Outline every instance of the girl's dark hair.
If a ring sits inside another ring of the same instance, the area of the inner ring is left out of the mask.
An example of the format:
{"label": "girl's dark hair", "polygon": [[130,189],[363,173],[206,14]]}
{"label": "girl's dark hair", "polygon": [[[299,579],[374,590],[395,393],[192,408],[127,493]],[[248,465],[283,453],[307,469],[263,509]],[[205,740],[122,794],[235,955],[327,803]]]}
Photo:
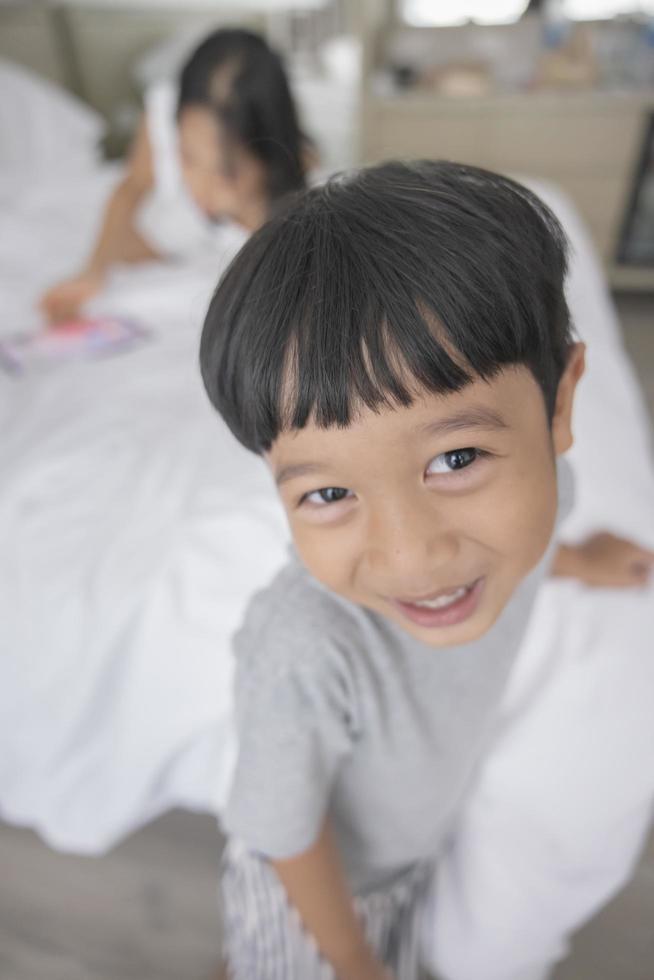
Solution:
{"label": "girl's dark hair", "polygon": [[243,445],[258,453],[268,449],[281,431],[303,427],[311,417],[320,427],[347,426],[357,409],[410,404],[417,388],[442,394],[459,390],[476,377],[491,379],[506,365],[526,364],[541,387],[550,420],[572,335],[564,291],[567,243],[557,219],[535,195],[515,181],[484,170],[448,162],[412,162],[391,162],[336,178],[299,196],[250,238],[226,272],[210,304],[203,330],[200,355],[203,379],[211,401]]}
{"label": "girl's dark hair", "polygon": [[191,55],[181,71],[178,113],[186,106],[199,105],[208,108],[215,114],[229,139],[243,146],[263,163],[266,169],[269,195],[272,202],[288,193],[305,187],[305,159],[309,142],[300,129],[296,109],[281,58],[259,35],[244,29],[220,29],[208,36]]}

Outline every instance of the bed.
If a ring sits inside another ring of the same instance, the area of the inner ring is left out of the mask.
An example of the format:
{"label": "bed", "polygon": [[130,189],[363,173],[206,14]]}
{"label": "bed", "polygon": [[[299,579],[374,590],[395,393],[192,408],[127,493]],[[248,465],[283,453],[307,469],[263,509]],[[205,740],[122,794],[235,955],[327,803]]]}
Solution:
{"label": "bed", "polygon": [[[130,315],[145,324],[151,334],[146,344],[109,359],[66,364],[53,370],[19,378],[0,375],[0,644],[0,816],[35,828],[56,848],[98,853],[171,805],[219,813],[229,779],[233,750],[230,719],[231,639],[251,595],[268,581],[286,557],[287,531],[264,464],[238,446],[209,407],[200,383],[196,357],[199,333],[208,297],[231,251],[187,264],[155,264],[117,271],[92,311]],[[602,526],[654,543],[651,510],[654,488],[645,413],[598,264],[573,208],[551,187],[536,188],[558,212],[572,238],[574,250],[569,295],[579,334],[591,344],[576,416],[578,442],[570,456],[577,476],[577,502],[565,528],[571,538]],[[76,267],[92,241],[102,206],[120,170],[91,156],[65,177],[0,172],[0,332],[37,325],[36,298],[45,286]]]}
{"label": "bed", "polygon": [[[98,851],[156,812],[174,804],[211,809],[219,804],[224,778],[231,661],[227,646],[250,594],[270,577],[285,555],[286,530],[263,463],[237,445],[210,408],[199,381],[197,346],[204,310],[228,253],[199,264],[153,265],[117,273],[94,310],[124,313],[144,323],[151,336],[140,348],[103,360],[60,365],[50,372],[17,378],[0,375],[0,539],[2,543],[0,610],[3,679],[0,683],[0,715],[5,749],[0,760],[0,807],[4,818],[34,826],[57,847]],[[3,333],[38,324],[35,300],[46,285],[69,273],[84,257],[119,167],[98,162],[63,178],[25,180],[7,173],[0,185],[0,295]]]}

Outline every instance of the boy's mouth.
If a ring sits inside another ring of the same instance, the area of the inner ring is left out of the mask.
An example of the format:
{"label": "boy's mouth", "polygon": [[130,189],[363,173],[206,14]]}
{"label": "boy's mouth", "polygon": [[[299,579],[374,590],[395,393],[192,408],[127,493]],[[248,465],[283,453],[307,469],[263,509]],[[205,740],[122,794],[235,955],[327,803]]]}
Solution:
{"label": "boy's mouth", "polygon": [[392,604],[403,616],[417,625],[434,628],[459,624],[471,616],[477,608],[485,580],[484,576],[467,585],[457,586],[442,590],[420,599],[392,599]]}

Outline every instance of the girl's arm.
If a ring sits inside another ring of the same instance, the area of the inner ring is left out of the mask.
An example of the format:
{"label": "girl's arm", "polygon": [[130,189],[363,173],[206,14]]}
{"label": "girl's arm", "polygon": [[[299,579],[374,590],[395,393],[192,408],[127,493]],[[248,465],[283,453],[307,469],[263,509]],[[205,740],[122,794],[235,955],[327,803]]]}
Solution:
{"label": "girl's arm", "polygon": [[337,849],[327,820],[315,844],[300,856],[271,862],[285,889],[290,901],[297,910],[307,931],[313,936],[321,952],[333,967],[339,980],[391,980],[390,975],[376,958],[367,943],[355,912]]}
{"label": "girl's arm", "polygon": [[135,226],[136,214],[144,198],[151,189],[154,182],[152,155],[146,120],[142,117],[129,154],[126,175],[111,196],[96,244],[86,266],[86,270],[92,270],[103,275],[110,265],[117,261],[130,262],[156,257],[156,253],[140,235]]}
{"label": "girl's arm", "polygon": [[136,215],[143,199],[152,187],[154,181],[151,149],[145,119],[142,118],[129,155],[126,174],[113,192],[106,207],[102,224],[95,246],[85,266],[75,277],[51,288],[41,299],[40,306],[50,321],[78,315],[81,306],[101,289],[109,267],[116,262],[137,262],[159,257],[156,253],[140,235],[135,224]]}

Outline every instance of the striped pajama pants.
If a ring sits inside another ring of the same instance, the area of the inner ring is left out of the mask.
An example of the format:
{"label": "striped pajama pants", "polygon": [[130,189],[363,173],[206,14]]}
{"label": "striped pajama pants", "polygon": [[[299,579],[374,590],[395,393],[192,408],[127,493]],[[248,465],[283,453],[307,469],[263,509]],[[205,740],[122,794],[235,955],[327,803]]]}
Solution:
{"label": "striped pajama pants", "polygon": [[[221,898],[223,910],[225,959],[230,980],[335,980],[335,973],[318,949],[313,938],[304,929],[296,909],[289,904],[285,891],[274,870],[265,859],[248,851],[241,842],[231,839],[227,842],[221,865]],[[370,947],[396,980],[418,980],[420,973],[419,937],[422,902],[433,874],[432,864],[415,865],[387,887],[354,898],[355,908]]]}

